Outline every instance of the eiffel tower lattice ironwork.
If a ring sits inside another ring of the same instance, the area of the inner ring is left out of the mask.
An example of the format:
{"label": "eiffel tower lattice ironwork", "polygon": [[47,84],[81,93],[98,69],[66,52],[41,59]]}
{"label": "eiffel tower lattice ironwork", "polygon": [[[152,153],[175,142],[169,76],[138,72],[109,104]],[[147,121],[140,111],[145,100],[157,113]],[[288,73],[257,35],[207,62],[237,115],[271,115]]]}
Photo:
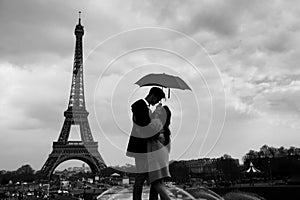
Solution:
{"label": "eiffel tower lattice ironwork", "polygon": [[[106,166],[98,150],[98,142],[94,141],[90,128],[88,120],[88,113],[86,109],[85,102],[84,88],[83,69],[83,61],[82,42],[82,38],[84,34],[84,30],[81,24],[81,19],[79,15],[79,22],[76,26],[75,31],[76,40],[74,60],[72,79],[70,96],[67,110],[64,113],[65,118],[62,129],[59,136],[58,141],[53,142],[53,149],[51,153],[42,168],[41,173],[46,177],[50,178],[53,172],[57,166],[63,162],[71,159],[75,159],[80,160],[88,164],[94,174],[99,174],[102,169],[106,167]],[[80,131],[81,141],[68,141],[72,124],[73,125],[79,125]]]}

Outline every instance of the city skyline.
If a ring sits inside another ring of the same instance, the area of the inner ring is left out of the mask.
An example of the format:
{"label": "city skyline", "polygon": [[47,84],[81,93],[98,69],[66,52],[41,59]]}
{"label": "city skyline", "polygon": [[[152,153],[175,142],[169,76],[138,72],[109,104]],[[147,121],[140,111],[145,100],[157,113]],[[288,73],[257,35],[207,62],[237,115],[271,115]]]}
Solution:
{"label": "city skyline", "polygon": [[[134,162],[125,156],[125,149],[131,127],[130,103],[145,96],[149,88],[140,88],[133,83],[147,73],[168,73],[180,76],[191,86],[192,91],[171,90],[171,97],[164,103],[169,104],[173,114],[171,126],[172,134],[172,149],[170,157],[175,160],[197,159],[203,157],[219,157],[226,154],[239,159],[251,149],[258,150],[264,144],[276,147],[299,147],[300,111],[300,71],[298,67],[300,48],[299,3],[280,1],[191,1],[187,3],[179,1],[88,1],[53,1],[45,2],[32,0],[24,1],[0,1],[1,40],[0,45],[0,88],[2,95],[0,102],[0,169],[16,169],[23,164],[30,163],[35,170],[40,169],[51,152],[52,142],[57,140],[64,120],[63,112],[66,110],[69,99],[75,42],[74,32],[75,26],[78,22],[78,11],[82,11],[82,24],[86,32],[83,38],[85,98],[92,133],[99,146],[99,151],[108,166]],[[73,128],[70,139],[79,140],[78,130]]]}

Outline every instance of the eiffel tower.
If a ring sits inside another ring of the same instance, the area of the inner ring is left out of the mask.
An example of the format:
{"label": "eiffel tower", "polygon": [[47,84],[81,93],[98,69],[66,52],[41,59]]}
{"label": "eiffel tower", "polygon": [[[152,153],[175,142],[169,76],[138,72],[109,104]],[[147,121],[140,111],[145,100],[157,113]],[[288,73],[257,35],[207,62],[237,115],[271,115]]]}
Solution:
{"label": "eiffel tower", "polygon": [[[75,159],[80,160],[88,164],[94,174],[100,174],[101,169],[105,168],[106,166],[98,150],[98,142],[94,141],[90,128],[88,120],[88,112],[85,105],[84,87],[83,70],[83,61],[82,42],[82,38],[84,34],[84,30],[81,22],[80,11],[79,14],[79,21],[75,29],[76,42],[73,69],[71,88],[70,96],[67,110],[64,113],[65,118],[61,132],[57,141],[53,142],[53,149],[51,153],[42,168],[41,172],[45,177],[50,178],[53,172],[57,166],[63,162],[71,159]],[[80,133],[81,141],[68,141],[72,124],[73,125],[79,125],[80,129]]]}

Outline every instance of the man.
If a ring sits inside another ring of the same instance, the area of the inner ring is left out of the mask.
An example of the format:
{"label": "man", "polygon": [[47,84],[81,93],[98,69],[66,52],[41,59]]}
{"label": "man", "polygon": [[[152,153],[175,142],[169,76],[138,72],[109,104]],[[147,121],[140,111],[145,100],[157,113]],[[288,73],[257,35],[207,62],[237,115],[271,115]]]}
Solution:
{"label": "man", "polygon": [[[149,106],[151,105],[153,106],[161,101],[161,99],[166,97],[163,90],[157,87],[152,87],[149,92],[145,99],[140,99],[131,105],[133,125],[127,148],[126,156],[133,157],[135,158],[136,171],[137,175],[136,174],[133,190],[133,200],[141,200],[143,185],[148,177],[147,147],[147,139],[153,136],[159,132],[163,127],[163,125],[161,121],[157,119],[151,119],[150,114],[151,112]],[[156,192],[150,187],[150,193],[155,194]],[[157,195],[152,196],[158,196]]]}

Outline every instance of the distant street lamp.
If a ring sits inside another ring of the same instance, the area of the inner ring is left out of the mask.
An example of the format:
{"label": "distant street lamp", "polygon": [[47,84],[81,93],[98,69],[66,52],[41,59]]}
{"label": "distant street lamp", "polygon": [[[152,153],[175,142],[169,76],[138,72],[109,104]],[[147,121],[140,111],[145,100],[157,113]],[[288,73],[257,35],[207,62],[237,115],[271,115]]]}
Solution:
{"label": "distant street lamp", "polygon": [[272,180],[272,172],[271,165],[271,161],[269,158],[268,162],[269,170],[269,177],[271,185],[273,185]]}

